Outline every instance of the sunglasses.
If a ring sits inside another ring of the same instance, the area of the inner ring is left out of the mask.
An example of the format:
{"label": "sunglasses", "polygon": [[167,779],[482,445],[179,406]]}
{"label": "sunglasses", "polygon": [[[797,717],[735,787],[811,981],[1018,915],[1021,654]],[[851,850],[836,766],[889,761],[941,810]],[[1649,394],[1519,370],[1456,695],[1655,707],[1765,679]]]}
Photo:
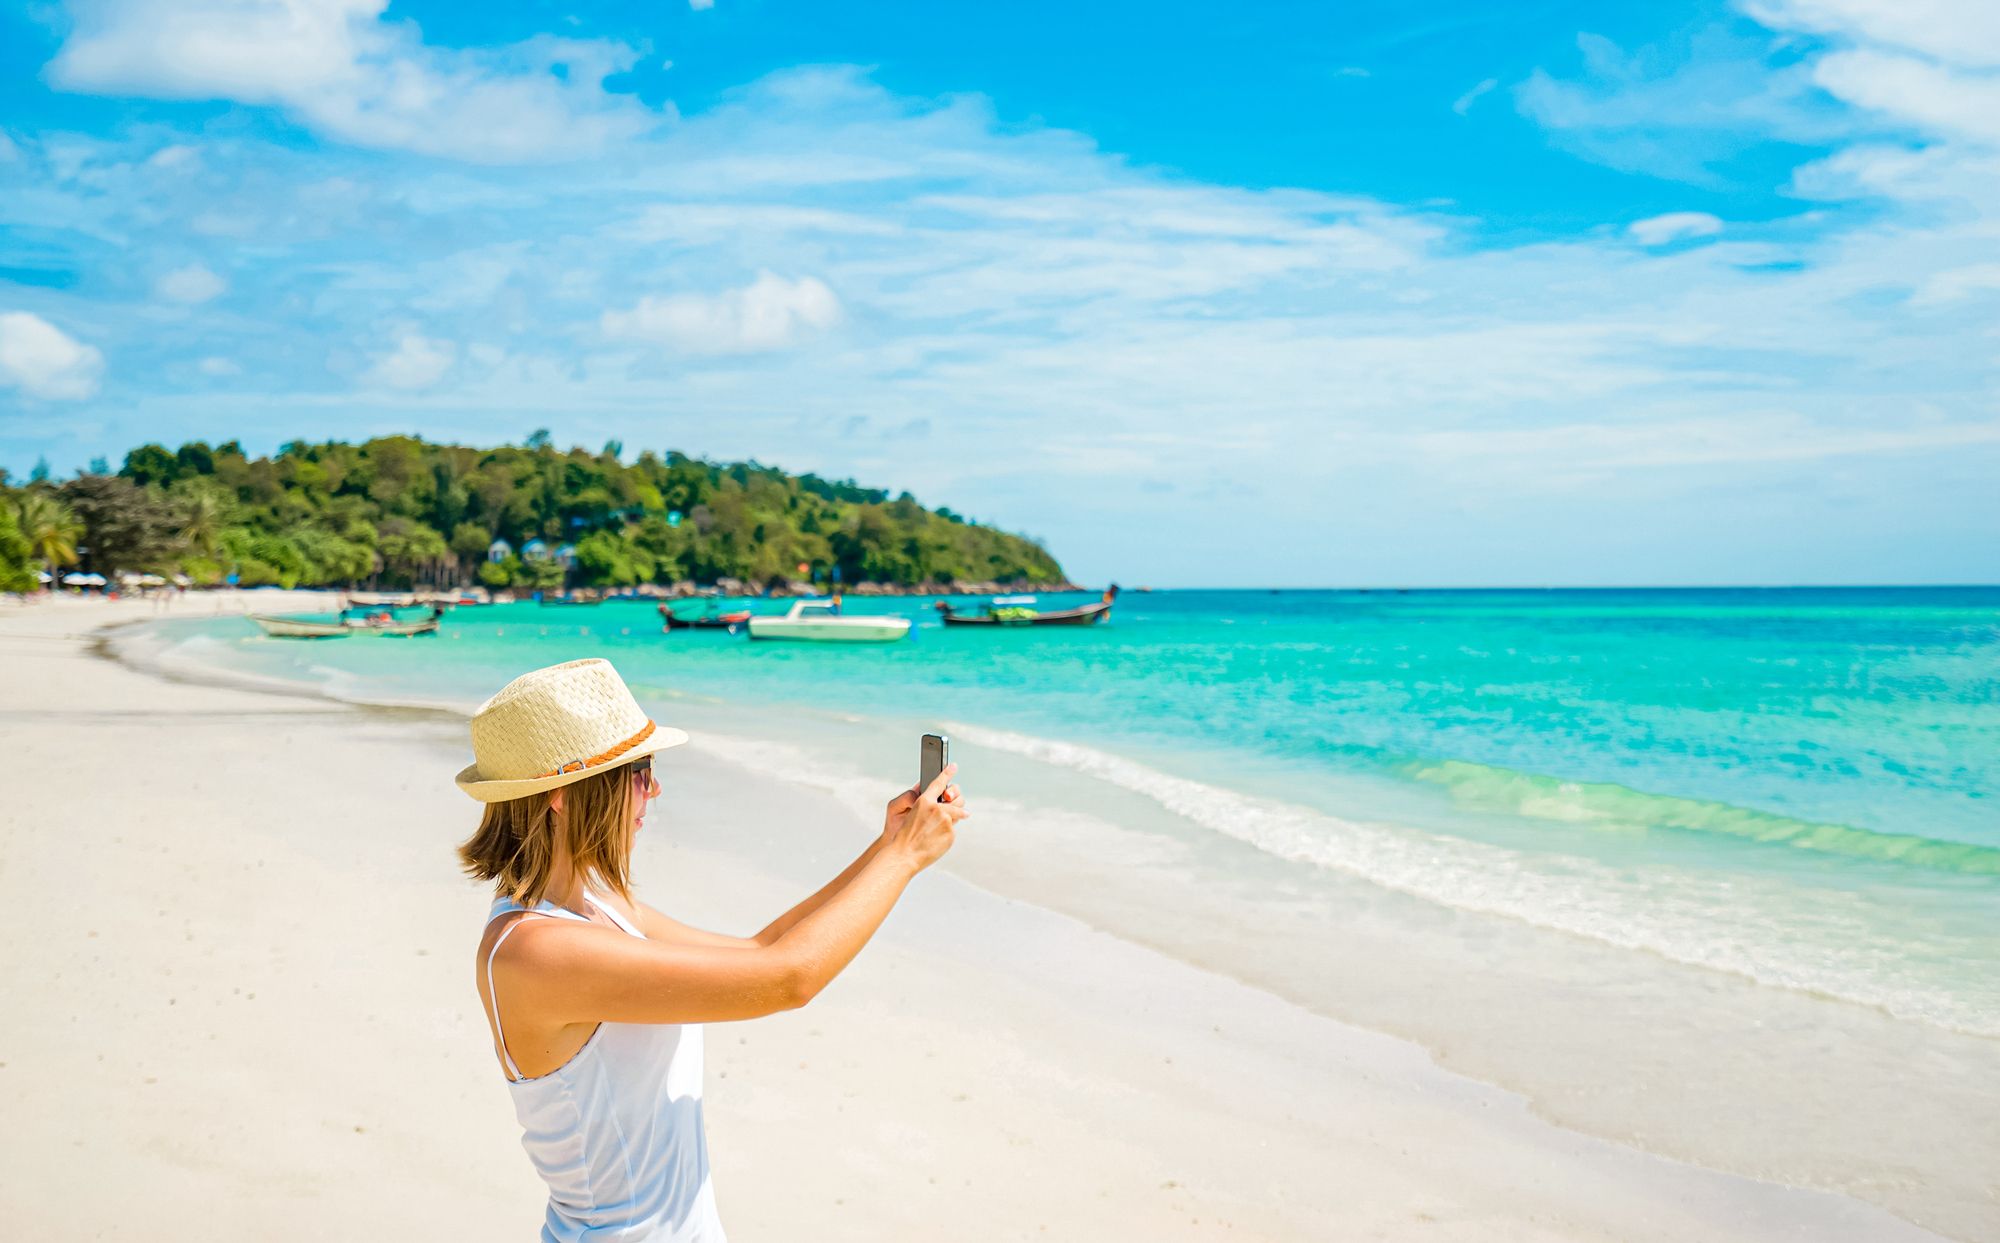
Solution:
{"label": "sunglasses", "polygon": [[653,778],[653,760],[651,756],[647,756],[632,762],[627,766],[635,782],[642,791],[649,789]]}

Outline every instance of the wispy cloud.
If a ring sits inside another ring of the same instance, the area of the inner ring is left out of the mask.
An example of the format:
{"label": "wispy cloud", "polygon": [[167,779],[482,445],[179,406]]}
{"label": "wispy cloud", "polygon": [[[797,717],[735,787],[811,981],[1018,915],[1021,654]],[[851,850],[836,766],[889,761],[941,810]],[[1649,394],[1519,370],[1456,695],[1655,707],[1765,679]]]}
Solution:
{"label": "wispy cloud", "polygon": [[1537,68],[1514,91],[1517,107],[1567,150],[1619,170],[1703,185],[1720,184],[1716,166],[1763,143],[1831,141],[1852,133],[1857,125],[1820,92],[1809,67],[1774,55],[1769,41],[1749,38],[1730,28],[1718,26],[1699,32],[1675,52],[1632,52],[1599,35],[1583,32],[1576,40],[1583,61],[1581,74],[1568,78]]}
{"label": "wispy cloud", "polygon": [[217,297],[227,289],[227,283],[209,268],[197,263],[174,269],[162,275],[154,286],[159,298],[182,303],[202,303]]}
{"label": "wispy cloud", "polygon": [[602,318],[603,331],[610,338],[650,342],[692,353],[720,354],[764,351],[788,347],[803,336],[833,327],[842,318],[839,300],[825,284],[811,276],[790,280],[766,271],[746,286],[716,294],[688,293],[643,297],[631,309],[606,311]]}
{"label": "wispy cloud", "polygon": [[1462,116],[1468,114],[1473,105],[1482,97],[1495,89],[1498,85],[1498,80],[1494,78],[1487,78],[1477,84],[1456,99],[1451,106],[1453,111]]}
{"label": "wispy cloud", "polygon": [[73,27],[47,72],[50,81],[64,90],[173,99],[218,99],[279,107],[315,132],[350,143],[490,162],[576,158],[641,131],[653,120],[633,100],[605,94],[602,80],[635,60],[634,50],[611,42],[543,38],[483,52],[426,46],[413,22],[384,20],[385,0],[94,0],[72,6]]}
{"label": "wispy cloud", "polygon": [[1657,246],[1690,239],[1713,236],[1723,232],[1723,222],[1713,214],[1698,212],[1673,212],[1635,221],[1626,230],[1641,245]]}
{"label": "wispy cloud", "polygon": [[379,356],[368,370],[365,378],[372,383],[400,390],[410,390],[426,388],[439,382],[451,368],[457,357],[457,347],[452,342],[428,338],[414,332],[404,332],[392,350]]}

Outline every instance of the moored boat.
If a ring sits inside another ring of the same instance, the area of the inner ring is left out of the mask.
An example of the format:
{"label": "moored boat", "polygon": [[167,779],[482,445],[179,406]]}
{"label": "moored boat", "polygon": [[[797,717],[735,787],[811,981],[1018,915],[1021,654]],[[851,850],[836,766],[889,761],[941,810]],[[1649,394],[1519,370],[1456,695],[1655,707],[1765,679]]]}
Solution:
{"label": "moored boat", "polygon": [[437,633],[442,610],[431,608],[421,618],[397,619],[383,612],[364,617],[343,617],[330,621],[298,616],[247,615],[267,636],[282,638],[338,638],[361,634],[395,637],[405,637]]}
{"label": "moored boat", "polygon": [[668,632],[680,629],[710,629],[733,630],[751,619],[753,613],[747,609],[724,612],[718,611],[712,603],[706,611],[698,615],[686,616],[675,613],[670,605],[663,603],[657,607],[663,622],[663,631]]}
{"label": "moored boat", "polygon": [[1108,619],[1119,588],[1115,583],[1104,592],[1099,601],[1067,609],[1041,611],[1034,608],[1035,596],[994,597],[981,611],[974,613],[959,612],[949,602],[939,601],[936,606],[945,625],[1031,626],[1046,625],[1088,625]]}
{"label": "moored boat", "polygon": [[792,640],[830,642],[884,642],[906,638],[910,628],[910,619],[881,615],[841,615],[833,612],[835,605],[831,600],[799,600],[782,616],[753,616],[747,622],[750,638],[762,640]]}

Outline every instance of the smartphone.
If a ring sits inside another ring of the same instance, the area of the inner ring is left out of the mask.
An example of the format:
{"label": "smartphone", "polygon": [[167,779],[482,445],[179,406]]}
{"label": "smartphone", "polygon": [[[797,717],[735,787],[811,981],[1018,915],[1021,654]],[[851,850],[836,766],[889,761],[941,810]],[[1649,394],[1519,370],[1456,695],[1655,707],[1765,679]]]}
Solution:
{"label": "smartphone", "polygon": [[924,734],[921,740],[920,777],[916,788],[920,794],[935,780],[949,762],[949,745],[947,736],[940,734]]}

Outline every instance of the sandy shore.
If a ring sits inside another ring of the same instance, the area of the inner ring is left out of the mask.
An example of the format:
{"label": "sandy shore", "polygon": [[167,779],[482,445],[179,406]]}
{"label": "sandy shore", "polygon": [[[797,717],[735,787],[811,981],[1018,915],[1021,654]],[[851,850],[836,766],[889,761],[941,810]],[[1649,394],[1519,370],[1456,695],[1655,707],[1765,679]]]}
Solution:
{"label": "sandy shore", "polygon": [[[472,958],[487,895],[454,873],[451,852],[476,810],[449,782],[465,755],[464,724],[443,714],[358,709],[304,696],[161,680],[96,655],[95,628],[157,616],[152,603],[90,601],[0,608],[0,748],[7,777],[0,831],[6,953],[0,965],[0,1106],[5,1110],[0,1236],[12,1238],[306,1239],[535,1237],[544,1194],[525,1158],[474,993]],[[1858,1201],[1697,1169],[1562,1130],[1531,1115],[1518,1098],[1440,1069],[1416,1046],[1344,1025],[933,868],[847,973],[804,1011],[709,1028],[706,1096],[717,1199],[733,1239],[1002,1239],[1908,1240],[1937,1238]],[[838,871],[876,832],[829,797],[688,748],[665,763],[667,791],[641,840],[635,867],[646,900],[689,922],[747,934]]]}

